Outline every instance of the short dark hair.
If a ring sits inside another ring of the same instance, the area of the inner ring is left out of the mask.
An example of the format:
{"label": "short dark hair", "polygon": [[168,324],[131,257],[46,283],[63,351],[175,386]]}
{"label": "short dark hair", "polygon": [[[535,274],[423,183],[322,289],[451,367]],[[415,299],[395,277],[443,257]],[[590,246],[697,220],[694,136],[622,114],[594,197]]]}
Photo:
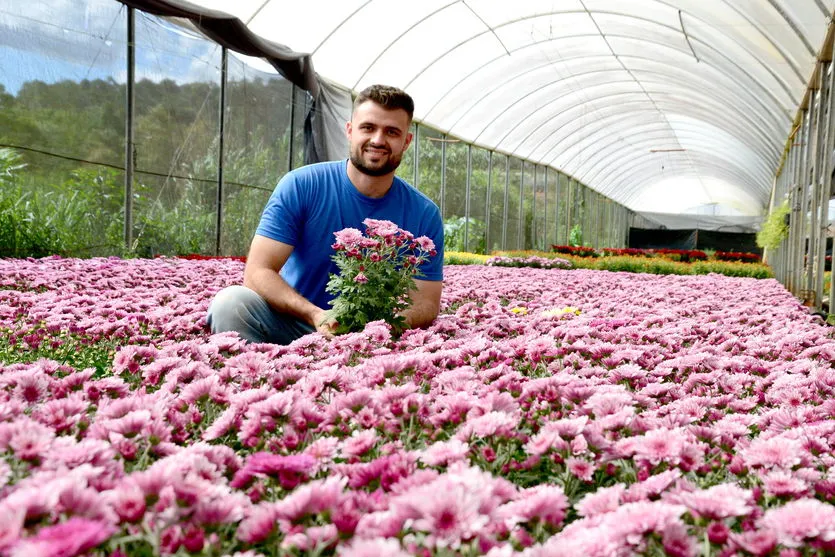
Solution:
{"label": "short dark hair", "polygon": [[371,101],[389,110],[403,109],[408,115],[410,121],[412,120],[414,111],[414,102],[411,96],[401,89],[391,86],[376,84],[366,88],[359,93],[353,103],[353,110],[355,110],[362,104],[368,101]]}

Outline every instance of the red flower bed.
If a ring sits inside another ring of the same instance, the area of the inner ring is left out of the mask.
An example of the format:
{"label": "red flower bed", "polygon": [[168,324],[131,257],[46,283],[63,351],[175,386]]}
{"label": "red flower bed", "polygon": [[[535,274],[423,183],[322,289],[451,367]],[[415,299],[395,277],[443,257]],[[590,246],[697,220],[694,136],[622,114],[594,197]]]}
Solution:
{"label": "red flower bed", "polygon": [[700,261],[704,261],[708,259],[707,254],[700,250],[661,249],[656,249],[654,253],[683,262]]}
{"label": "red flower bed", "polygon": [[641,249],[637,248],[604,248],[602,251],[604,256],[627,256],[650,257],[654,256],[652,250]]}
{"label": "red flower bed", "polygon": [[557,253],[573,255],[581,257],[596,257],[599,255],[594,248],[583,246],[552,245],[552,250]]}
{"label": "red flower bed", "polygon": [[736,261],[754,263],[761,262],[761,257],[757,254],[745,252],[730,252],[719,251],[715,252],[715,259],[722,261]]}

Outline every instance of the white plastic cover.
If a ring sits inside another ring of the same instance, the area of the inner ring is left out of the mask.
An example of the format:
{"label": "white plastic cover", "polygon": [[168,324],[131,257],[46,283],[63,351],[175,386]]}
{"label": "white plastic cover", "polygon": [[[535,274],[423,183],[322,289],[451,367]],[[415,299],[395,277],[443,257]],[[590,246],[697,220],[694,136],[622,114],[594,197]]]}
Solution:
{"label": "white plastic cover", "polygon": [[416,119],[474,144],[550,165],[634,210],[681,212],[695,206],[712,205],[750,215],[759,214],[767,204],[776,168],[823,43],[835,0],[309,0],[303,3],[272,0],[191,0],[197,4],[234,14],[262,37],[313,54],[314,65],[320,76],[357,91],[374,82],[404,87],[416,99]]}

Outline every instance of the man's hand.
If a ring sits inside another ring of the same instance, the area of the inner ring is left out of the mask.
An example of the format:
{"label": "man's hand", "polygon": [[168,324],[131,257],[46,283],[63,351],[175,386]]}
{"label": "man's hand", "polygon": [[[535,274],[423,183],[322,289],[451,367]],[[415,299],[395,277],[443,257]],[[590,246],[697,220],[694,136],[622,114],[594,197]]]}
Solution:
{"label": "man's hand", "polygon": [[333,319],[327,311],[318,308],[316,312],[314,312],[313,319],[313,324],[317,331],[326,337],[330,338],[334,336],[335,331],[338,325],[337,321]]}

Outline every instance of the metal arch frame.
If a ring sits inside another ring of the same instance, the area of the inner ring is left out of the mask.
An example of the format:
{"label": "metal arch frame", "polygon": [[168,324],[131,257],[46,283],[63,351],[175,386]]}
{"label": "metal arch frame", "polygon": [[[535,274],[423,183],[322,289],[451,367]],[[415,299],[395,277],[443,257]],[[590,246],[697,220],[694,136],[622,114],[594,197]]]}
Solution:
{"label": "metal arch frame", "polygon": [[[772,119],[764,118],[762,113],[756,111],[744,110],[748,105],[743,104],[741,105],[730,99],[724,94],[724,89],[719,89],[722,93],[714,95],[699,95],[710,100],[716,97],[721,98],[724,102],[725,108],[730,107],[734,113],[739,113],[743,120],[749,121],[754,129],[781,135],[785,131],[779,126],[779,122]],[[671,88],[682,89],[681,85],[677,83],[669,85],[659,81],[648,81],[647,84],[660,84]],[[566,110],[570,110],[578,106],[590,104],[598,99],[588,99],[581,103],[569,106]],[[549,105],[544,105],[527,115],[524,119],[530,118],[536,112],[544,108]],[[759,122],[751,122],[751,114],[754,114]],[[666,91],[653,91],[652,94],[666,94]],[[687,93],[691,94],[698,89],[686,89]],[[500,141],[497,145],[497,147],[501,145]],[[551,104],[558,102],[554,100]],[[719,126],[724,129],[726,126]],[[791,123],[788,119],[786,123]]]}
{"label": "metal arch frame", "polygon": [[[690,114],[696,114],[700,120],[710,123],[714,123],[715,119],[718,117],[716,112],[710,104],[701,104],[692,108]],[[764,135],[764,131],[754,126],[749,132],[769,142],[773,141],[778,151],[784,142],[784,139],[772,139]],[[766,148],[769,146],[763,145],[768,151],[762,155],[766,158],[774,158],[776,163],[779,157],[778,152]],[[678,103],[673,99],[669,98],[656,102],[661,105],[667,104],[670,106],[677,106]],[[784,133],[780,137],[787,136],[790,131],[790,126],[786,126]]]}
{"label": "metal arch frame", "polygon": [[[470,105],[455,121],[450,124],[449,129],[452,130],[484,101],[489,97],[506,87],[512,87],[517,80],[531,73],[540,71],[544,68],[553,67],[554,64],[547,64],[537,66],[524,72],[517,74],[485,93],[477,100]],[[610,72],[617,72],[624,73],[622,69],[612,69],[602,70],[593,70],[567,76],[561,76],[547,83],[546,86],[556,84],[581,75],[591,75],[595,73]],[[518,97],[505,109],[498,112],[501,114],[524,98],[530,95],[541,91],[542,85],[526,94],[524,97]],[[571,61],[586,59],[582,55],[571,59]],[[624,80],[624,82],[634,83],[634,80]],[[495,121],[495,117],[485,128]],[[592,58],[604,58],[599,55]],[[611,59],[608,55],[606,58]]]}
{"label": "metal arch frame", "polygon": [[[575,170],[577,175],[582,176],[591,183],[595,182],[600,173],[610,165],[621,161],[624,156],[619,156],[616,151],[612,157],[598,157],[598,161],[602,161],[602,167],[600,162],[589,163],[588,168],[584,168],[584,163],[578,164]],[[704,139],[704,134],[695,133],[691,130],[678,137],[686,140],[694,147],[689,150],[691,154],[695,153],[699,159],[704,158],[700,155],[710,154],[710,148],[713,144],[708,145]],[[753,166],[738,164],[733,166],[743,169],[747,168],[751,172],[770,174],[769,165],[763,161],[752,161]],[[672,148],[680,141],[670,142],[668,137],[653,137],[659,141],[667,140]],[[690,166],[698,166],[690,155],[684,156],[691,161]],[[729,158],[716,155],[716,159],[732,162]],[[629,144],[636,147],[644,145],[648,142],[635,143]],[[617,141],[605,149],[610,150],[617,146]],[[638,157],[645,157],[647,153],[638,153]],[[658,144],[653,146],[657,148]]]}
{"label": "metal arch frame", "polygon": [[[741,188],[746,190],[753,199],[761,199],[769,194],[762,187],[758,187],[756,183],[766,183],[768,179],[767,173],[759,172],[760,177],[754,176],[728,161],[705,153],[700,153],[697,157],[670,157],[670,161],[680,168],[673,173],[677,175],[694,175],[699,176],[708,175],[709,173],[698,170],[699,166],[705,165],[712,169],[719,167],[723,168],[726,174],[734,176]],[[600,176],[597,183],[601,190],[608,193],[611,191],[608,186],[618,181],[611,176],[624,172],[623,167],[620,163],[628,158],[623,156],[616,161],[611,161],[605,168],[598,171],[595,176]],[[660,162],[657,157],[651,157],[645,154],[634,158],[635,164],[631,164],[628,168],[636,168],[640,165],[656,165]],[[701,164],[697,165],[692,164],[693,158],[698,158]],[[613,196],[618,192],[612,192]]]}
{"label": "metal arch frame", "polygon": [[[720,165],[727,169],[732,170],[739,176],[742,184],[749,184],[755,187],[758,180],[739,166],[717,156],[713,156],[708,153],[698,153],[697,158],[701,161],[710,162],[710,168]],[[613,172],[622,170],[622,162],[635,152],[628,152],[608,161],[606,166],[595,171],[595,176],[602,176],[596,183],[601,187],[601,191],[606,190],[606,185],[611,182],[610,177]],[[651,157],[648,150],[643,153],[639,152],[632,157],[635,161],[644,162],[657,161],[657,157]],[[698,170],[689,161],[693,158],[680,155],[679,157],[671,156],[671,159],[683,160],[683,165],[695,172]],[[635,146],[636,151],[652,144],[653,139],[638,142]],[[756,193],[760,188],[754,187],[751,194],[757,197]],[[581,175],[585,180],[588,175]],[[767,173],[768,171],[758,171]]]}
{"label": "metal arch frame", "polygon": [[[757,158],[764,161],[768,161],[769,158],[775,158],[773,157],[769,157],[769,151],[764,152],[760,150],[759,146],[754,144],[750,146],[752,152]],[[605,128],[601,128],[584,137],[581,141],[585,143],[596,141],[595,136],[601,135],[608,130]],[[627,129],[630,134],[635,132],[635,127],[630,128],[621,128],[614,130],[615,132]],[[562,166],[571,166],[574,156],[572,158],[562,164]],[[600,157],[598,158],[603,158],[602,149],[599,149]],[[640,128],[642,129],[646,129],[646,124]],[[712,122],[702,120],[709,124]],[[688,125],[688,129],[692,130],[692,128]],[[662,129],[661,127],[656,129]],[[554,158],[552,162],[556,159]],[[699,135],[703,135],[703,133]],[[728,134],[734,136],[732,134]]]}
{"label": "metal arch frame", "polygon": [[[813,45],[810,44],[803,33],[799,31],[798,27],[794,20],[789,17],[784,8],[782,3],[775,0],[767,0],[774,10],[778,12],[783,19],[787,22],[792,29],[803,41],[809,52],[812,56],[816,55],[816,51]],[[821,18],[832,17],[831,8],[829,11],[821,0],[815,0],[815,3],[820,11]]]}
{"label": "metal arch frame", "polygon": [[[617,170],[620,174],[619,179],[610,179],[604,186],[605,191],[615,190],[624,204],[628,204],[643,190],[647,188],[647,183],[635,179],[640,176],[647,174],[644,166],[652,163],[645,159],[628,166],[626,170],[622,168]],[[743,180],[750,177],[746,175],[740,176],[738,170],[730,167],[723,161],[716,161],[712,166],[714,171],[711,176],[727,181],[732,177],[735,183],[744,183]],[[704,175],[690,171],[686,172],[678,171],[674,176],[686,176],[699,177]],[[741,190],[751,195],[744,187],[735,186]],[[658,183],[658,179],[649,184]]]}
{"label": "metal arch frame", "polygon": [[[545,163],[553,165],[554,163],[555,156],[549,159],[548,159],[555,147],[552,147],[543,155],[542,160],[547,162]],[[762,133],[762,132],[754,123],[748,122],[750,126],[749,132],[753,131],[752,135],[758,135]],[[709,98],[706,98],[698,104],[699,107],[708,108],[717,108],[708,103],[704,101],[709,101]],[[615,97],[623,95],[624,93],[615,93],[606,97]],[[651,92],[655,95],[659,94],[663,95],[668,93],[664,92],[659,93],[657,92]],[[739,128],[747,128],[741,124],[740,124]],[[744,114],[740,117],[742,117],[744,121],[746,118]],[[689,102],[687,106],[691,106],[694,104]],[[625,93],[627,94],[633,94],[631,93]],[[568,163],[565,165],[568,166]]]}
{"label": "metal arch frame", "polygon": [[[717,120],[715,116],[711,113],[709,118],[700,118],[703,120],[716,126],[716,127],[725,131],[730,135],[739,136],[739,133],[734,133],[738,130],[743,130],[746,136],[754,136],[758,138],[757,142],[753,148],[762,156],[771,151],[768,144],[774,142],[767,136],[763,135],[763,129],[756,127],[752,122],[747,122],[744,118],[740,120],[733,116],[733,121],[738,123],[734,131],[729,131],[726,124],[727,118]],[[565,135],[560,134],[557,143],[550,145],[543,155],[535,157],[540,160],[544,160],[564,142],[571,139],[571,134]],[[654,113],[658,112],[655,106],[650,107],[647,101],[639,101],[629,101],[629,104],[641,102],[647,105],[646,110],[634,110],[629,113],[634,116],[637,113],[643,112]],[[554,140],[555,132],[548,135],[544,138],[534,147],[530,150],[532,158],[535,152],[539,150],[541,146],[549,140]],[[620,114],[615,115],[608,115],[596,121],[595,123],[607,121],[616,116],[620,116]],[[601,129],[597,129],[584,137],[598,133]],[[530,135],[539,130],[544,124],[532,131]],[[518,149],[524,144],[520,142],[516,148]],[[692,112],[688,113],[681,111],[685,115],[692,115]],[[547,117],[541,120],[547,121]]]}
{"label": "metal arch frame", "polygon": [[[351,88],[355,90],[359,83],[374,66],[388,51],[392,46],[414,29],[422,24],[432,17],[455,5],[459,4],[460,0],[451,0],[450,2],[436,9],[413,23],[385,47],[378,54],[358,77]],[[317,52],[333,34],[334,29],[315,49]],[[358,12],[354,12],[340,23],[339,27],[342,27],[348,21],[354,17]]]}
{"label": "metal arch frame", "polygon": [[[530,131],[528,136],[518,143],[517,150],[523,145],[543,127],[552,122],[553,118],[543,118],[541,123]],[[581,103],[574,105],[570,108],[560,112],[555,117],[570,119],[571,117],[565,114],[587,106],[592,103]],[[530,149],[531,156],[536,158],[535,154],[543,144],[551,136],[549,134]],[[593,111],[598,112],[608,107],[595,107]],[[784,130],[770,129],[774,133],[780,133]],[[767,107],[762,107],[765,109],[772,113]],[[654,107],[651,111],[658,112]],[[560,142],[564,141],[567,137],[562,139],[561,138]],[[647,101],[633,101],[644,103]],[[561,125],[558,129],[562,129]]]}
{"label": "metal arch frame", "polygon": [[[534,114],[560,100],[549,99],[546,103],[536,108],[522,117],[514,120],[516,124],[510,127],[506,132],[495,144],[497,148],[501,148],[505,140]],[[542,94],[548,96],[547,92],[553,87],[562,82],[564,77],[555,81],[544,83],[529,93],[519,98],[502,112],[501,116],[506,116],[509,111],[517,104],[532,95],[537,94]],[[573,78],[577,78],[611,72],[623,75],[625,72],[621,69],[613,70],[594,70],[573,76]],[[613,80],[600,83],[608,85],[619,83],[634,83],[633,79],[627,80]],[[476,141],[487,129],[486,127],[475,139]],[[509,146],[507,149],[512,151],[517,150]],[[588,88],[581,88],[582,92],[588,90]],[[592,85],[592,87],[597,87],[597,85]],[[571,91],[574,93],[578,91]]]}
{"label": "metal arch frame", "polygon": [[[619,116],[612,115],[598,120],[592,125],[596,128],[584,136],[581,141],[588,142],[596,141],[598,136],[606,136],[602,134],[607,131],[607,126],[613,126],[641,114],[656,114],[655,110],[647,108],[646,109],[633,111],[628,115]],[[754,155],[760,158],[767,158],[757,145],[750,146]],[[571,140],[572,136],[566,136],[555,145],[551,150],[556,150],[567,141]],[[712,124],[712,122],[701,120],[708,124]],[[616,128],[616,130],[628,129],[630,128]],[[568,149],[561,149],[560,152],[564,152]]]}
{"label": "metal arch frame", "polygon": [[[519,76],[514,77],[499,84],[491,90],[487,92],[479,99],[473,102],[470,106],[455,122],[447,127],[452,132],[457,124],[469,113],[473,111],[484,100],[498,90],[512,83]],[[528,95],[516,99],[509,105],[502,109],[498,109],[495,111],[497,115],[494,119],[487,123],[482,130],[478,133],[473,141],[477,141],[480,136],[513,106],[532,93],[528,93]],[[673,48],[666,44],[648,40],[642,42],[648,42],[662,46],[667,46],[674,51],[678,51],[678,49]],[[782,108],[783,104],[775,98],[775,106]],[[639,83],[634,77],[630,82]],[[552,82],[557,83],[565,78]],[[752,80],[757,81],[751,75]],[[762,88],[767,91],[765,87]]]}
{"label": "metal arch frame", "polygon": [[[619,198],[619,203],[627,207],[631,206],[639,197],[643,192],[655,185],[658,181],[648,183],[640,180],[641,176],[645,175],[646,170],[643,168],[632,168],[628,173],[624,174],[619,181],[613,182],[613,186],[618,187],[623,193]],[[732,187],[740,189],[726,178],[724,173],[713,177],[727,183]],[[697,178],[700,175],[689,173],[679,173],[674,177],[684,178],[688,177]],[[758,206],[758,210],[761,210],[762,206]]]}
{"label": "metal arch frame", "polygon": [[[569,110],[560,113],[558,118],[570,120],[565,124],[554,124],[554,130],[545,134],[531,150],[531,156],[539,160],[543,158],[535,154],[540,147],[558,132],[569,126],[580,128],[586,127],[581,117],[591,117],[596,119],[590,126],[614,117],[633,117],[639,114],[650,113],[658,115],[658,111],[647,102],[645,98],[640,100],[631,100],[616,105],[612,105],[595,108],[590,112],[581,114],[580,117],[571,116],[567,113],[573,113],[586,105],[576,105]],[[598,114],[608,108],[614,109],[630,107],[629,113],[621,111],[613,113],[607,113],[604,117]],[[554,123],[546,119],[543,123],[532,131],[529,138],[549,123]],[[559,139],[560,144],[566,140],[574,133],[578,133],[579,129],[572,129],[566,136]],[[641,92],[640,96],[646,97]]]}
{"label": "metal arch frame", "polygon": [[[727,62],[727,66],[723,64],[723,67],[735,67],[741,75],[748,77],[767,97],[771,97],[777,106],[784,106],[771,92],[760,79],[751,74],[729,57],[725,56],[723,52],[698,39],[694,39],[703,48],[707,51],[712,51]],[[463,83],[495,62],[506,59],[506,55],[501,55],[490,60],[472,71],[454,84],[441,95],[439,100],[423,115],[428,119],[431,113],[444,98]],[[517,52],[543,44],[558,41],[580,39],[584,37],[600,37],[600,34],[580,34],[533,42],[515,50]],[[448,55],[467,41],[463,41],[445,53],[438,57],[416,74],[408,83],[410,85],[432,65],[442,58]],[[610,12],[593,12],[597,13],[609,13],[613,15],[618,15],[652,23],[664,27],[671,28],[656,21],[620,13]],[[793,98],[792,91],[787,88],[780,77],[769,71],[773,79],[782,87],[789,97]],[[477,101],[473,102],[472,108],[487,96],[511,81],[504,81],[489,91]],[[637,39],[663,45],[677,51],[669,44],[646,39]],[[525,18],[504,23],[499,27],[523,21],[531,18]],[[741,45],[740,49],[750,54],[754,59],[760,60]],[[571,13],[576,13],[570,10],[569,12],[554,12],[548,15]],[[614,37],[633,38],[630,36],[610,35]],[[730,40],[736,43],[731,36],[729,36]],[[545,17],[540,14],[534,17]],[[805,82],[801,77],[801,84]]]}
{"label": "metal arch frame", "polygon": [[[763,129],[753,122],[744,114],[733,113],[729,114],[722,114],[722,106],[709,97],[695,98],[690,102],[684,105],[671,94],[665,91],[653,91],[652,94],[656,96],[656,105],[668,106],[675,110],[685,106],[681,111],[682,115],[690,114],[694,117],[709,123],[714,123],[719,129],[727,129],[721,123],[715,123],[719,115],[729,119],[733,118],[738,130],[745,130],[745,135],[749,137],[749,141],[758,138],[762,148],[766,151],[762,153],[765,158],[780,141],[767,135]],[[740,133],[728,132],[734,136],[739,137]],[[552,147],[547,154],[546,159],[553,149]],[[697,110],[708,111],[702,114]]]}
{"label": "metal arch frame", "polygon": [[[615,141],[604,149],[608,152],[614,150],[613,156],[607,157],[601,154],[588,170],[579,165],[574,169],[576,174],[589,183],[600,183],[604,181],[600,176],[605,174],[609,168],[618,164],[626,157],[641,159],[649,158],[649,148],[645,153],[638,150],[645,146],[650,147],[657,147],[660,143],[666,141],[673,149],[676,142],[671,141],[668,136],[658,134],[648,135],[649,132],[643,132],[647,139],[641,139],[630,144],[632,151],[622,148],[618,149],[618,144],[622,138]],[[685,164],[691,167],[698,168],[694,159],[687,154]],[[704,143],[696,144],[699,149],[703,148]],[[700,150],[693,152],[703,154],[704,152]],[[746,168],[740,165],[734,166],[738,168]],[[623,154],[618,154],[619,150],[623,150]],[[757,164],[764,168],[765,164]],[[758,171],[751,170],[755,172],[764,172]],[[727,160],[718,157],[721,160]]]}
{"label": "metal arch frame", "polygon": [[[749,188],[749,193],[755,198],[759,198],[769,193],[757,184],[769,181],[769,171],[765,169],[757,170],[755,174],[744,169],[728,160],[699,150],[696,155],[684,157],[670,157],[676,162],[683,160],[683,166],[695,173],[707,174],[698,170],[699,165],[692,164],[694,157],[704,165],[711,169],[719,166],[733,173],[740,184]],[[595,178],[599,177],[596,183],[604,190],[609,191],[606,186],[612,182],[611,175],[622,170],[619,164],[627,157],[621,156],[611,161],[606,166],[595,172]],[[646,153],[641,156],[634,157],[636,161],[647,161],[647,163],[659,160]],[[645,141],[642,145],[646,145]]]}
{"label": "metal arch frame", "polygon": [[[497,148],[501,148],[510,135],[537,113],[548,105],[543,105],[521,118],[517,120],[515,125],[513,126],[495,143]],[[731,105],[721,88],[715,96],[724,101],[733,112],[738,112],[745,115],[747,113],[735,105]],[[517,142],[517,145],[505,147],[508,149],[515,151],[520,149],[532,132]],[[767,131],[777,134],[779,129],[773,127],[771,122],[763,121],[762,127],[767,127]],[[652,84],[658,84],[667,85],[663,81],[641,80],[645,86]],[[544,89],[549,89],[554,83],[543,84],[543,87],[536,92],[540,92]],[[547,118],[541,118],[542,123],[533,130],[537,130],[547,122]],[[590,75],[603,72],[592,71],[582,75]],[[666,77],[673,77],[666,74],[659,73],[655,74]],[[695,87],[688,90],[697,91],[701,89]],[[677,82],[674,87],[682,87]],[[729,128],[722,126],[723,130]],[[619,70],[610,70],[614,72]],[[646,73],[655,73],[647,71]],[[614,81],[607,83],[615,83]]]}

